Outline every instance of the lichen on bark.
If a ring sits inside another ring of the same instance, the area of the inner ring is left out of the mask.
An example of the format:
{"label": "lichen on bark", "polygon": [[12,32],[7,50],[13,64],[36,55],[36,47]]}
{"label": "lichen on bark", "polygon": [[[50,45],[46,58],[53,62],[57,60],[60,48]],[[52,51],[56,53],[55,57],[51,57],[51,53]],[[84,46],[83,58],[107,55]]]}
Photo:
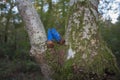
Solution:
{"label": "lichen on bark", "polygon": [[111,51],[107,48],[103,41],[100,37],[98,23],[98,15],[97,6],[99,2],[97,1],[99,0],[87,0],[85,3],[85,5],[79,4],[81,3],[74,2],[73,8],[74,8],[72,13],[69,18],[68,22],[68,26],[66,32],[66,38],[67,44],[65,45],[69,46],[68,49],[71,45],[71,49],[76,52],[74,58],[72,58],[66,61],[66,65],[70,65],[66,67],[69,67],[75,65],[77,65],[78,70],[83,70],[83,72],[86,72],[86,75],[90,76],[87,74],[91,73],[91,72],[96,74],[98,78],[97,77],[97,80],[101,80],[99,78],[103,78],[106,69],[110,70],[110,71],[115,73],[119,72],[117,66],[115,58]]}
{"label": "lichen on bark", "polygon": [[30,39],[31,47],[31,51],[34,56],[34,53],[35,55],[34,50],[38,51],[39,55],[40,53],[44,53],[46,51],[45,42],[47,40],[45,31],[42,23],[40,19],[38,14],[37,13],[35,9],[29,0],[24,0],[26,1],[22,0],[17,0],[16,3],[17,1],[18,8],[22,17],[23,20],[25,24],[25,27],[28,33]]}
{"label": "lichen on bark", "polygon": [[26,32],[27,30],[30,41],[31,47],[30,53],[31,51],[31,56],[34,57],[34,58],[39,65],[40,65],[41,71],[45,79],[46,80],[51,80],[52,71],[51,70],[50,66],[47,64],[45,59],[44,58],[44,54],[47,48],[46,46],[46,42],[47,38],[46,35],[45,30],[38,14],[34,7],[30,1],[31,0],[16,0],[18,9],[19,9],[19,12],[25,24]]}

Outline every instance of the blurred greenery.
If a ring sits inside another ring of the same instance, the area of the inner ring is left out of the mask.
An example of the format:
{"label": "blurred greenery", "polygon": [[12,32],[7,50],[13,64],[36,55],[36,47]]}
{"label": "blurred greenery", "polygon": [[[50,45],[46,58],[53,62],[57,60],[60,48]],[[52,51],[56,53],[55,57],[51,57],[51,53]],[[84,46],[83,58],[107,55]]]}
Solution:
{"label": "blurred greenery", "polygon": [[112,24],[109,20],[103,23],[102,21],[99,27],[100,27],[102,37],[107,44],[107,45],[112,51],[115,55],[117,59],[119,67],[120,67],[120,61],[119,63],[120,57],[120,18],[119,16],[118,20],[119,21],[114,24]]}

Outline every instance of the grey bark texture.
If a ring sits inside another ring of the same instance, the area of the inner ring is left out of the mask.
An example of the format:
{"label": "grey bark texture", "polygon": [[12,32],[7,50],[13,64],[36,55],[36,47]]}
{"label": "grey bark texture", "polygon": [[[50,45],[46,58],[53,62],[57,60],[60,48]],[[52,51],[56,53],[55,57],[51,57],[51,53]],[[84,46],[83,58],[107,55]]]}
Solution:
{"label": "grey bark texture", "polygon": [[[68,21],[68,26],[66,30],[66,36],[65,34],[66,41],[66,45],[70,45],[69,46],[72,50],[72,48],[76,49],[73,51],[75,55],[76,52],[77,53],[82,50],[83,51],[87,49],[88,48],[88,44],[90,45],[89,47],[92,47],[93,45],[94,49],[97,49],[99,45],[100,42],[99,41],[98,35],[99,35],[97,22],[98,20],[98,15],[97,6],[99,2],[98,0],[94,0],[94,1],[92,0],[88,1],[88,0],[86,1],[86,5],[85,3],[83,7],[82,3],[80,4],[81,1],[84,2],[84,0],[78,1],[80,0],[76,0],[72,6],[76,8],[73,9],[73,12],[72,12]],[[83,58],[87,58],[87,55],[85,54],[83,54]],[[99,52],[94,52],[95,55],[99,54],[97,53]],[[90,53],[92,51],[91,49]],[[91,55],[93,55],[92,53]]]}
{"label": "grey bark texture", "polygon": [[[115,72],[117,72],[117,68],[115,56],[112,53],[107,47],[103,40],[101,38],[99,31],[98,23],[98,18],[99,14],[97,10],[98,10],[98,8],[99,0],[70,0],[70,8],[72,8],[71,11],[72,11],[68,20],[68,24],[66,30],[65,38],[66,42],[66,45],[68,45],[68,52],[67,57],[68,63],[71,59],[71,65],[73,64],[77,65],[78,69],[81,69],[78,67],[82,67],[84,70],[91,71],[92,71],[99,75],[103,75],[105,69],[107,68],[111,70]],[[106,65],[107,64],[108,64],[110,65]],[[107,67],[109,66],[109,68]],[[77,69],[76,71],[78,71]],[[86,80],[88,80],[87,78]],[[96,80],[98,80],[97,78]]]}
{"label": "grey bark texture", "polygon": [[46,63],[44,58],[44,54],[47,48],[46,49],[46,44],[45,44],[47,39],[46,36],[45,30],[39,16],[36,11],[34,7],[30,1],[31,0],[16,0],[19,11],[20,14],[25,24],[25,27],[28,33],[30,41],[31,47],[31,51],[30,49],[31,56],[33,56],[40,66],[42,72],[45,78],[45,80],[50,80],[50,76],[51,72],[50,68]]}
{"label": "grey bark texture", "polygon": [[29,0],[16,0],[17,2],[19,11],[26,26],[26,29],[28,33],[30,40],[31,45],[32,49],[31,47],[31,52],[34,56],[36,53],[34,53],[35,50],[40,52],[37,54],[41,54],[45,52],[43,51],[46,51],[45,43],[47,39],[46,36],[45,30],[39,16],[36,11],[35,9]]}

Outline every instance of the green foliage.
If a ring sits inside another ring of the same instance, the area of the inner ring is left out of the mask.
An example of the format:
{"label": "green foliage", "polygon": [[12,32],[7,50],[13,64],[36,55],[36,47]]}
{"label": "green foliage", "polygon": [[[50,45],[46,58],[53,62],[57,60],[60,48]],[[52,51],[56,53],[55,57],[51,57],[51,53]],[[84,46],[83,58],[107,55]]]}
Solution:
{"label": "green foliage", "polygon": [[[28,38],[27,34],[24,28],[24,24],[21,21],[21,19],[19,15],[17,14],[13,14],[12,11],[8,11],[8,13],[2,13],[0,16],[0,63],[1,61],[0,66],[0,80],[36,80],[41,79],[41,76],[39,76],[40,72],[41,72],[39,66],[34,63],[31,59],[29,55],[30,44]],[[20,22],[16,22],[17,19]],[[11,2],[10,5],[13,5]],[[5,42],[5,38],[7,39]],[[34,76],[35,75],[37,76]]]}
{"label": "green foliage", "polygon": [[100,26],[101,34],[103,39],[104,39],[108,46],[116,56],[119,64],[120,65],[119,61],[120,59],[119,55],[120,57],[120,34],[119,36],[120,32],[120,26],[119,28],[120,24],[120,19],[116,24],[112,24],[109,22],[104,23],[106,24],[102,23]]}
{"label": "green foliage", "polygon": [[[52,28],[53,27],[57,28],[58,31],[63,35],[64,35],[65,31],[66,18],[68,13],[68,5],[69,3],[68,2],[70,1],[66,0],[60,0],[56,3],[53,3],[52,0],[44,1],[35,0],[39,3],[40,1],[41,3],[41,4],[37,6],[39,7],[40,5],[41,8],[39,10],[36,8],[41,17],[40,17],[44,25],[46,31],[49,29],[47,28]],[[49,6],[47,11],[46,12],[42,9],[47,5]]]}
{"label": "green foliage", "polygon": [[4,59],[0,59],[1,63],[0,64],[0,79],[3,80],[38,80],[42,79],[42,76],[39,75],[41,75],[40,71],[41,72],[38,64],[37,66],[35,62],[34,64],[34,62],[29,60],[25,61],[26,60],[23,61],[19,59],[13,60],[15,61],[11,60],[13,61],[6,59],[8,58]]}

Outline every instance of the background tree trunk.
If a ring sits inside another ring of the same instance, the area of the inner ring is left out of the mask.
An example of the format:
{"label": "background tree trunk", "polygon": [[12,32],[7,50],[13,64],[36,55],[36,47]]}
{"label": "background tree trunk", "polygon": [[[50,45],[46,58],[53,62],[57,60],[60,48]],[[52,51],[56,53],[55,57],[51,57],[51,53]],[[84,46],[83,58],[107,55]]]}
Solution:
{"label": "background tree trunk", "polygon": [[4,39],[4,43],[7,43],[8,41],[8,31],[9,23],[11,18],[12,12],[12,8],[15,7],[11,5],[9,12],[8,10],[7,20],[5,26],[5,30]]}
{"label": "background tree trunk", "polygon": [[31,55],[32,56],[33,56],[38,63],[39,65],[40,63],[41,70],[45,78],[45,80],[50,80],[50,75],[51,73],[50,68],[46,63],[44,58],[44,54],[46,50],[46,46],[45,44],[46,40],[47,40],[45,31],[42,23],[39,16],[38,15],[35,9],[32,4],[29,0],[16,0],[18,8],[22,18],[25,23],[26,26],[25,27],[28,33],[30,41],[31,47],[31,51],[30,49]]}

